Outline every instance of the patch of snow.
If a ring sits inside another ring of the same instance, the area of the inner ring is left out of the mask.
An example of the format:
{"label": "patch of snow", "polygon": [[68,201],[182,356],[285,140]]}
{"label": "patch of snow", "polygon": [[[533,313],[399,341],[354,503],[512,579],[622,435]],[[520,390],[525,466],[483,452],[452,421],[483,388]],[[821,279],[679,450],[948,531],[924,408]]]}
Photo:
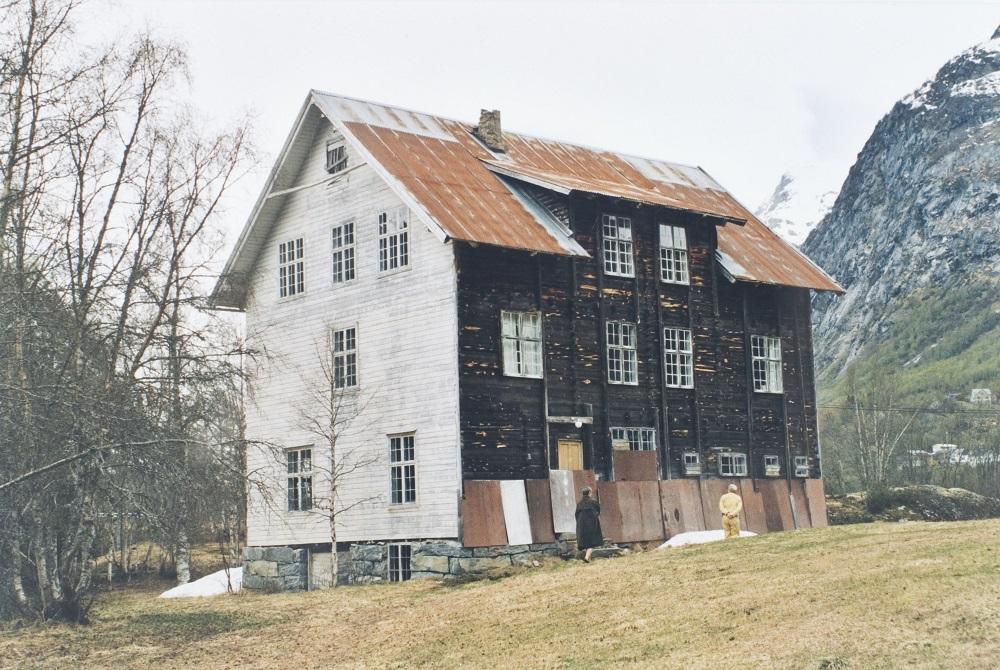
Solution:
{"label": "patch of snow", "polygon": [[206,597],[227,594],[231,583],[232,592],[240,592],[242,582],[242,566],[229,569],[229,577],[227,581],[226,570],[221,570],[189,583],[172,588],[160,594],[159,598]]}
{"label": "patch of snow", "polygon": [[900,100],[903,103],[910,107],[910,109],[917,109],[923,106],[927,103],[927,97],[931,89],[933,82],[931,79],[923,83],[920,87]]}
{"label": "patch of snow", "polygon": [[[724,530],[692,531],[678,534],[672,537],[660,546],[659,549],[672,548],[698,544],[704,544],[724,540]],[[740,531],[740,537],[752,537],[757,534],[749,531]]]}
{"label": "patch of snow", "polygon": [[981,77],[964,81],[952,87],[950,94],[954,96],[1000,96],[1000,71],[995,71]]}
{"label": "patch of snow", "polygon": [[830,165],[808,164],[789,171],[782,175],[772,195],[755,209],[755,215],[781,237],[795,245],[801,244],[812,230],[832,208],[837,196],[837,186],[844,180],[839,176],[840,170]]}

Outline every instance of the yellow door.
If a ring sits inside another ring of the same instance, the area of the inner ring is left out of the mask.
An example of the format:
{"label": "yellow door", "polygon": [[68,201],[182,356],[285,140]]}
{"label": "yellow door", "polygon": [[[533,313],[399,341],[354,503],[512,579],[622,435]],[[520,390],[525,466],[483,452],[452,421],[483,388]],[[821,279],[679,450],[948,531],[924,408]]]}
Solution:
{"label": "yellow door", "polygon": [[565,470],[584,470],[583,457],[583,446],[581,441],[577,440],[558,440],[558,469]]}

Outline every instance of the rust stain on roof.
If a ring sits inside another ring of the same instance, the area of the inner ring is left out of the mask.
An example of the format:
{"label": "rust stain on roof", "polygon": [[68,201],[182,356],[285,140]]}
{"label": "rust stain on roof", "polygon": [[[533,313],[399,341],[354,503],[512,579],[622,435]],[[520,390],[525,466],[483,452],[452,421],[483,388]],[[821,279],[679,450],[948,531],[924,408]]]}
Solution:
{"label": "rust stain on roof", "polygon": [[726,270],[735,280],[839,292],[844,290],[811,261],[769,229],[701,168],[638,157],[504,131],[507,152],[494,154],[475,139],[470,125],[434,116],[316,92],[321,108],[344,125],[384,169],[418,202],[448,236],[457,240],[558,255],[580,255],[579,246],[559,239],[528,210],[501,181],[498,174],[563,192],[586,192],[706,215],[718,221],[718,248]]}

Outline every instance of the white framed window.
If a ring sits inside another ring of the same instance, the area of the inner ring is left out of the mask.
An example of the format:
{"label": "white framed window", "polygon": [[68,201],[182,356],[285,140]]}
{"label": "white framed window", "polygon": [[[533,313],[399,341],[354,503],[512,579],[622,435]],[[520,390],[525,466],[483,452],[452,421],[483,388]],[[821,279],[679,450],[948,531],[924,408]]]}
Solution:
{"label": "white framed window", "polygon": [[391,494],[391,503],[395,505],[412,503],[416,502],[415,437],[413,433],[389,436],[390,466]]}
{"label": "white framed window", "polygon": [[309,511],[312,507],[312,490],[313,476],[311,448],[290,449],[286,452],[287,474],[287,505],[288,511]]}
{"label": "white framed window", "polygon": [[765,476],[770,477],[778,477],[780,474],[780,458],[776,455],[764,455],[763,459],[764,465]]}
{"label": "white framed window", "polygon": [[400,582],[409,580],[411,577],[411,567],[412,545],[408,544],[390,544],[388,547],[388,576],[390,582]]}
{"label": "white framed window", "polygon": [[334,385],[336,389],[343,389],[356,387],[358,383],[357,354],[357,333],[356,326],[334,331],[333,336],[333,361]]}
{"label": "white framed window", "polygon": [[638,385],[637,361],[636,325],[628,322],[607,322],[606,336],[608,367],[608,383]]}
{"label": "white framed window", "polygon": [[660,242],[660,268],[661,280],[668,283],[689,284],[688,255],[685,229],[681,227],[662,224],[659,226]]}
{"label": "white framed window", "polygon": [[794,456],[795,472],[795,477],[809,477],[809,458],[806,456]]}
{"label": "white framed window", "polygon": [[758,392],[783,393],[781,354],[781,345],[780,338],[766,336],[752,335],[751,342],[752,372],[753,376],[754,390]]}
{"label": "white framed window", "polygon": [[409,230],[408,223],[409,213],[407,207],[397,207],[394,212],[382,212],[378,216],[379,271],[383,273],[407,267],[410,261],[408,236]]}
{"label": "white framed window", "polygon": [[332,232],[332,283],[344,283],[356,278],[355,235],[355,228],[353,220],[333,227]]}
{"label": "white framed window", "polygon": [[329,140],[326,146],[326,168],[327,172],[333,174],[343,171],[347,166],[347,159],[346,146],[341,142],[334,140]]}
{"label": "white framed window", "polygon": [[293,296],[304,292],[304,243],[303,238],[299,238],[280,243],[278,248],[279,262],[278,266],[279,272],[279,297],[283,298]]}
{"label": "white framed window", "polygon": [[654,428],[636,427],[612,427],[611,430],[612,441],[623,440],[627,440],[631,451],[651,451],[656,449],[656,433]]}
{"label": "white framed window", "polygon": [[693,348],[691,331],[687,329],[664,328],[665,386],[680,388],[693,388]]}
{"label": "white framed window", "polygon": [[542,378],[542,343],[541,314],[536,312],[521,312],[501,311],[501,327],[504,375],[511,376],[537,378]]}
{"label": "white framed window", "polygon": [[701,464],[699,452],[689,451],[683,452],[683,460],[684,470],[686,475],[701,475]]}
{"label": "white framed window", "polygon": [[747,466],[747,456],[741,453],[725,452],[719,454],[719,476],[735,477],[746,476],[748,471]]}
{"label": "white framed window", "polygon": [[602,218],[603,259],[605,273],[619,276],[634,277],[632,232],[631,222],[629,218],[605,214]]}

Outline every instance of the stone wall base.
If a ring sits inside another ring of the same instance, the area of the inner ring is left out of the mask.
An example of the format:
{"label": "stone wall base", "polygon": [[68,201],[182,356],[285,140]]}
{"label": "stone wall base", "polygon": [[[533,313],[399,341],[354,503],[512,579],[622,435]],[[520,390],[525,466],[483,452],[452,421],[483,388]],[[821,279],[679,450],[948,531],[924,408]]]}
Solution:
{"label": "stone wall base", "polygon": [[308,585],[308,551],[304,549],[295,549],[291,547],[246,547],[243,552],[243,588],[268,592],[292,591],[305,590]]}

